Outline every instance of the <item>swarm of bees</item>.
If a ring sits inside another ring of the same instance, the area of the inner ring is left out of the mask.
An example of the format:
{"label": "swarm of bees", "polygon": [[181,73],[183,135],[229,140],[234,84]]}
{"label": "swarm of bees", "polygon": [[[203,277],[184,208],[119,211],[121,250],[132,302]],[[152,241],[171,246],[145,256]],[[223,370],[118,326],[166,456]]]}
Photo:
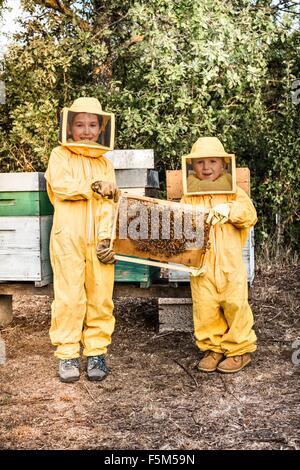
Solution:
{"label": "swarm of bees", "polygon": [[[135,224],[135,235],[139,232],[139,236],[130,236],[130,230],[128,230],[128,237],[138,250],[148,253],[150,255],[161,256],[168,258],[178,255],[188,249],[189,244],[194,243],[196,239],[186,238],[184,231],[179,236],[176,228],[185,226],[183,218],[188,212],[183,213],[182,208],[178,212],[173,206],[155,205],[147,201],[139,201],[128,198],[128,228],[132,222]],[[203,223],[204,239],[202,246],[197,247],[203,254],[208,247],[209,226]],[[196,227],[196,221],[191,214],[191,220],[192,230],[195,231]],[[143,212],[144,218],[140,217]]]}

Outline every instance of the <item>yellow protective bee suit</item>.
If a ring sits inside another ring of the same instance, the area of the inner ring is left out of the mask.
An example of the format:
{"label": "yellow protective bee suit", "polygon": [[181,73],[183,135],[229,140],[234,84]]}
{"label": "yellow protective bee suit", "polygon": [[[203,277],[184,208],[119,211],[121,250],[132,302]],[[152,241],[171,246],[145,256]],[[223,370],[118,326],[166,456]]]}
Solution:
{"label": "yellow protective bee suit", "polygon": [[[89,157],[88,147],[84,149],[84,155],[73,152],[65,146],[58,146],[52,151],[45,175],[49,197],[54,207],[54,216],[50,242],[50,253],[54,279],[54,300],[52,304],[52,318],[50,332],[51,341],[57,348],[55,354],[60,360],[80,357],[80,343],[82,343],[84,356],[94,356],[106,353],[115,325],[112,296],[114,280],[114,265],[107,265],[100,263],[96,255],[96,245],[99,240],[111,237],[112,221],[115,203],[98,196],[91,190],[91,184],[96,181],[116,181],[112,164],[103,155],[103,150],[97,153],[93,148]],[[81,98],[79,104],[84,104],[85,99]],[[82,112],[86,112],[86,107],[82,106]]]}
{"label": "yellow protective bee suit", "polygon": [[256,222],[257,218],[255,209],[249,197],[241,188],[237,188],[236,194],[183,196],[181,202],[196,205],[201,205],[209,209],[219,204],[229,203],[230,213],[228,222],[222,225],[217,224],[211,228],[210,245],[206,261],[206,272],[203,276],[191,277],[190,281],[193,301],[193,310],[194,332],[197,346],[202,351],[209,350],[223,354],[228,357],[256,351],[256,336],[253,329],[253,315],[248,303],[247,280],[246,270],[242,258],[242,251],[248,236],[249,230]]}

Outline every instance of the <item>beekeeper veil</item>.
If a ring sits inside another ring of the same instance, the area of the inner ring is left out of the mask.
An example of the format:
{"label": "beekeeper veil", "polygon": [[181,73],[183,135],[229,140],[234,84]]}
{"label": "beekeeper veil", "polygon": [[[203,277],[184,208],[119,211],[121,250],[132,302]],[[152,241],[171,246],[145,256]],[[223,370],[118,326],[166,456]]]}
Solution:
{"label": "beekeeper veil", "polygon": [[114,145],[115,124],[114,113],[103,112],[100,102],[95,98],[90,97],[86,98],[80,98],[76,99],[70,108],[64,107],[60,116],[60,126],[59,141],[61,145],[66,147],[74,153],[92,157],[99,157],[108,151],[113,149]]}

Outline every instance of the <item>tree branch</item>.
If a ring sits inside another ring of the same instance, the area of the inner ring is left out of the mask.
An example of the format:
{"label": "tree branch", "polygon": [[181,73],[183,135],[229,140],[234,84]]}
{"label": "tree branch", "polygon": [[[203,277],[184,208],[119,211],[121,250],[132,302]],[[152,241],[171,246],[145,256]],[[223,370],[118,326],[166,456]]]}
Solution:
{"label": "tree branch", "polygon": [[92,29],[90,25],[85,21],[83,20],[77,15],[68,7],[65,4],[62,0],[35,0],[35,3],[42,6],[46,8],[49,8],[60,13],[65,16],[71,19],[78,27],[84,31],[91,31]]}

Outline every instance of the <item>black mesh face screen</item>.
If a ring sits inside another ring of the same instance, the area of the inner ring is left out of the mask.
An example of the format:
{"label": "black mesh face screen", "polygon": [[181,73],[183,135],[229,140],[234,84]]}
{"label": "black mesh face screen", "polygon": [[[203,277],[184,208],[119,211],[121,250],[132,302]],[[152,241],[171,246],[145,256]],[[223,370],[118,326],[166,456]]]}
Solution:
{"label": "black mesh face screen", "polygon": [[101,139],[100,143],[98,139],[98,143],[99,143],[106,147],[110,147],[111,137],[111,120],[109,117],[104,128],[104,126],[103,125],[103,130],[99,137]]}
{"label": "black mesh face screen", "polygon": [[66,113],[61,113],[60,119],[59,140],[64,143],[73,143],[78,142],[78,144],[86,144],[90,142],[97,146],[97,143],[100,147],[111,148],[112,135],[111,134],[112,131],[111,116],[89,113],[78,113],[69,111]]}

